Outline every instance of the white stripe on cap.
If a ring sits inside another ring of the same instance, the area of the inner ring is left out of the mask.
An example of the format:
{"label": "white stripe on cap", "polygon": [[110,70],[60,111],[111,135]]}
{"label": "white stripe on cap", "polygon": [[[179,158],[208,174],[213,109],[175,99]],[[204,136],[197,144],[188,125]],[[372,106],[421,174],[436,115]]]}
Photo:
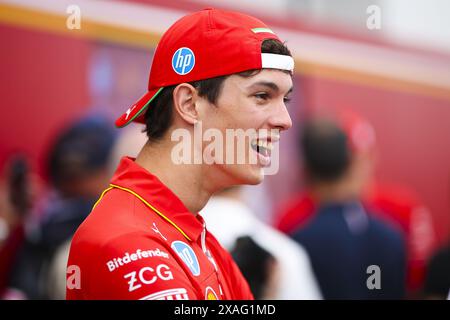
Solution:
{"label": "white stripe on cap", "polygon": [[267,68],[285,70],[290,71],[292,72],[294,68],[294,59],[291,57],[286,55],[282,55],[269,53],[263,53],[261,54],[262,62],[262,68]]}

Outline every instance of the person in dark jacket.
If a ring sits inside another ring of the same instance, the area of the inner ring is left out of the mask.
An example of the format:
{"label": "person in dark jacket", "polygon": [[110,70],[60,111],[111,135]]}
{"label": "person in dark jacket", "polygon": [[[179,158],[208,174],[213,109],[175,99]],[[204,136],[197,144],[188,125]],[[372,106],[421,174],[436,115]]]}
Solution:
{"label": "person in dark jacket", "polygon": [[49,267],[55,253],[61,245],[70,240],[78,227],[88,215],[101,192],[108,184],[110,174],[108,170],[108,162],[116,137],[114,129],[107,120],[99,116],[88,116],[76,121],[62,131],[51,148],[47,160],[47,169],[50,180],[51,187],[45,199],[41,199],[34,209],[36,213],[26,222],[25,239],[16,256],[9,279],[8,289],[4,298],[37,299],[49,299],[48,288]]}
{"label": "person in dark jacket", "polygon": [[446,299],[450,300],[450,243],[446,243],[448,244],[436,251],[429,261],[425,281],[423,288],[422,297],[426,299],[435,300],[441,300]]}
{"label": "person in dark jacket", "polygon": [[[307,179],[313,196],[318,204],[316,213],[311,220],[293,234],[293,238],[301,244],[310,255],[312,266],[325,299],[403,299],[405,292],[405,246],[402,233],[368,213],[360,200],[362,192],[371,174],[371,170],[364,153],[356,154],[352,152],[353,137],[348,137],[343,129],[331,120],[321,119],[314,119],[305,123],[301,138],[301,147]],[[363,138],[371,135],[362,134]]]}

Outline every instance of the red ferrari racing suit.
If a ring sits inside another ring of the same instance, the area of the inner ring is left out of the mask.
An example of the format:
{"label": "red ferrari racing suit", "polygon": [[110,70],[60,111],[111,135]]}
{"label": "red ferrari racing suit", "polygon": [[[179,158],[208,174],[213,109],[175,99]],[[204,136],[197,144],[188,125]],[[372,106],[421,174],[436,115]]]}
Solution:
{"label": "red ferrari racing suit", "polygon": [[67,299],[132,299],[155,300],[202,299],[254,299],[249,286],[229,254],[207,230],[201,216],[192,214],[177,197],[156,177],[135,163],[132,158],[123,158],[111,182],[110,186],[102,195],[92,211],[76,232],[71,244],[67,273]]}

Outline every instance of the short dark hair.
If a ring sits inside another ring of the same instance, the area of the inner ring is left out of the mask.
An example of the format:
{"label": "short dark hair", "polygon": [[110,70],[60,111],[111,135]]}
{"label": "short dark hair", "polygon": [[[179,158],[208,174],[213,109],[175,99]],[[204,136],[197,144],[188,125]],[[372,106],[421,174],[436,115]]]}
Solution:
{"label": "short dark hair", "polygon": [[330,121],[322,120],[312,120],[306,122],[301,132],[301,151],[307,175],[313,181],[334,182],[343,176],[349,166],[351,159],[351,151],[349,147],[348,138],[345,132],[336,124]]}
{"label": "short dark hair", "polygon": [[106,167],[112,149],[116,140],[117,134],[113,127],[108,119],[98,115],[90,115],[75,121],[61,131],[52,145],[47,157],[46,169],[51,182],[58,190],[78,179],[83,179],[90,176],[93,172]]}
{"label": "short dark hair", "polygon": [[[172,123],[173,109],[173,91],[177,85],[172,85],[164,88],[147,109],[145,113],[145,131],[150,141],[156,141],[163,137]],[[189,83],[196,88],[199,96],[207,98],[210,103],[215,104],[221,92],[222,86],[224,81],[229,75],[206,79]],[[290,51],[285,44],[273,39],[268,39],[263,41],[261,48],[262,53],[269,53],[292,56]],[[248,77],[257,74],[260,70],[248,70],[238,74],[244,77]]]}

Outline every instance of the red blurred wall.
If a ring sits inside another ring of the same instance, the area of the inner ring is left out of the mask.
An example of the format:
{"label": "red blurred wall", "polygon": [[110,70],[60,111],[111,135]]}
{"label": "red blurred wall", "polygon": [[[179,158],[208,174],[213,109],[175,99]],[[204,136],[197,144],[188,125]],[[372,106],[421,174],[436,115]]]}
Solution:
{"label": "red blurred wall", "polygon": [[0,75],[1,109],[2,124],[0,128],[0,168],[3,169],[6,160],[9,155],[18,151],[23,152],[32,158],[32,165],[40,171],[41,158],[47,145],[59,127],[69,120],[74,118],[86,109],[89,101],[86,74],[88,69],[87,64],[90,53],[90,46],[89,42],[42,32],[0,25],[0,42],[2,46],[0,53],[1,70]]}

